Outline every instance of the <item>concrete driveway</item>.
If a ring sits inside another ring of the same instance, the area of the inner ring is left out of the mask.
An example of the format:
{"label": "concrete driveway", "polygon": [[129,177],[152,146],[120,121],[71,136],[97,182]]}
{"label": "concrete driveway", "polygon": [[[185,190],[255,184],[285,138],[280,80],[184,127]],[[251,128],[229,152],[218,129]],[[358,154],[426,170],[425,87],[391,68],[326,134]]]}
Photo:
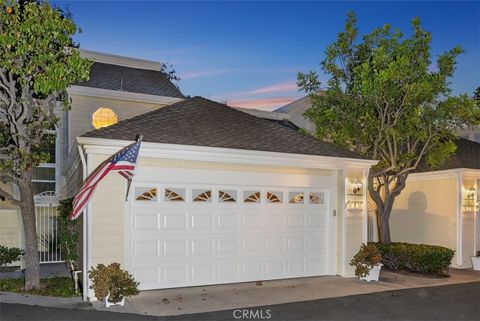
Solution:
{"label": "concrete driveway", "polygon": [[[259,283],[252,282],[246,283],[161,290],[142,291],[139,295],[128,299],[124,307],[115,307],[107,310],[113,311],[146,315],[163,316],[200,313],[241,308],[274,305],[292,302],[308,301],[393,290],[437,286],[480,281],[480,272],[469,270],[452,270],[450,278],[433,278],[399,274],[386,271],[381,272],[380,281],[367,283],[356,278],[345,278],[334,276],[315,277],[272,281],[266,281]],[[94,307],[99,310],[105,310],[102,304],[96,302]]]}

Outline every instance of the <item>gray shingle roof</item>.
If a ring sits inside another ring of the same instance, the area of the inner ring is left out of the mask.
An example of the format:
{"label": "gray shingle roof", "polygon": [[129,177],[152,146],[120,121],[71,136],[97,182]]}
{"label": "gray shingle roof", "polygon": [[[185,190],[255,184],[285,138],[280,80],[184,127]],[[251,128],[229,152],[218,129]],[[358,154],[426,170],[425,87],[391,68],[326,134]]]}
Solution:
{"label": "gray shingle roof", "polygon": [[124,140],[133,140],[136,134],[142,134],[144,142],[149,142],[201,146],[275,152],[362,159],[363,157],[357,154],[309,136],[302,135],[296,131],[260,118],[256,117],[219,103],[200,97],[194,97],[120,122],[114,125],[89,132],[82,136],[91,137]]}
{"label": "gray shingle roof", "polygon": [[90,80],[76,85],[82,86],[113,90],[121,90],[129,92],[180,98],[184,97],[180,91],[168,78],[165,74],[159,71],[134,68],[110,64],[94,62],[90,72]]}
{"label": "gray shingle roof", "polygon": [[[450,157],[443,165],[437,168],[433,170],[444,170],[461,168],[472,169],[480,169],[480,143],[461,138],[459,138],[456,143],[457,147],[455,154]],[[419,166],[418,172],[424,172],[432,170],[424,165]]]}

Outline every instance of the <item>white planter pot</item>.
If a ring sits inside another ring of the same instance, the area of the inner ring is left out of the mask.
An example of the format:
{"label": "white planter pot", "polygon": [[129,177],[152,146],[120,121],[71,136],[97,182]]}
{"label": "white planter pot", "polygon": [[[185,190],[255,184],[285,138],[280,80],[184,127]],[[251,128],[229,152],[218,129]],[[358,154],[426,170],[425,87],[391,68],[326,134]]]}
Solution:
{"label": "white planter pot", "polygon": [[368,282],[373,281],[378,281],[381,268],[384,265],[382,264],[381,263],[374,266],[365,277],[361,277],[360,279]]}
{"label": "white planter pot", "polygon": [[110,296],[109,294],[105,297],[104,302],[106,307],[108,308],[112,306],[118,305],[119,306],[124,306],[125,301],[125,297],[122,297],[121,301],[120,301],[116,303],[109,302],[108,300]]}
{"label": "white planter pot", "polygon": [[471,257],[473,269],[478,271],[479,269],[480,271],[480,257]]}

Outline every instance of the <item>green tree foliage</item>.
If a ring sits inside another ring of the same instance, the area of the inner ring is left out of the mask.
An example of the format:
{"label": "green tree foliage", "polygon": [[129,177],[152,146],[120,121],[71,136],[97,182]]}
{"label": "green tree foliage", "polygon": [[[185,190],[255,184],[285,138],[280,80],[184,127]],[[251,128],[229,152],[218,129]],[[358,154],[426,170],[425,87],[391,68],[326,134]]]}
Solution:
{"label": "green tree foliage", "polygon": [[78,240],[79,236],[78,229],[78,220],[68,220],[68,216],[71,214],[73,207],[72,203],[74,198],[71,198],[60,201],[60,205],[58,209],[58,231],[58,235],[60,246],[64,260],[70,264],[70,267],[73,271],[76,267],[79,255],[78,254]]}
{"label": "green tree foliage", "polygon": [[436,57],[436,63],[432,65],[431,50],[431,34],[422,29],[419,19],[412,19],[412,34],[407,38],[398,30],[387,24],[359,38],[356,17],[352,12],[347,17],[344,30],[338,34],[336,41],[327,47],[321,66],[324,73],[329,76],[326,90],[321,92],[317,72],[298,73],[298,85],[311,96],[312,106],[305,114],[316,124],[317,138],[337,144],[379,162],[371,171],[369,177],[369,193],[376,205],[380,241],[390,243],[389,219],[394,201],[404,188],[407,176],[421,165],[436,168],[455,152],[458,127],[480,124],[480,108],[466,95],[452,96],[449,82],[455,70],[457,56],[463,52],[458,46]]}
{"label": "green tree foliage", "polygon": [[0,0],[0,175],[2,183],[17,184],[20,198],[13,195],[0,185],[0,194],[10,202],[20,207],[25,230],[26,288],[31,289],[39,286],[39,271],[34,206],[31,184],[33,169],[38,163],[48,161],[48,154],[41,152],[41,148],[47,137],[47,131],[54,128],[58,120],[54,110],[68,106],[64,91],[69,85],[88,79],[91,62],[81,58],[71,37],[77,32],[77,27],[68,15],[42,1],[26,1]]}

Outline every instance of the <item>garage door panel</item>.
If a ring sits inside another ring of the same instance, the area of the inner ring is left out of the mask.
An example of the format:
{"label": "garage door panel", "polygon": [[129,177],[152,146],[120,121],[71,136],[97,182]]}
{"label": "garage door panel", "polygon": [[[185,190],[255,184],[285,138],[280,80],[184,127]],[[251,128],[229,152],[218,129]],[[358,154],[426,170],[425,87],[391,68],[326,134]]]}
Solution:
{"label": "garage door panel", "polygon": [[274,253],[278,252],[282,252],[286,250],[285,242],[285,238],[282,236],[278,236],[272,235],[274,236],[266,236],[265,243],[265,252],[270,252]]}
{"label": "garage door panel", "polygon": [[151,267],[141,267],[135,268],[133,269],[133,273],[137,282],[140,282],[140,284],[154,284],[159,282],[158,274],[159,276],[158,268],[155,266]]}
{"label": "garage door panel", "polygon": [[203,264],[194,264],[190,266],[190,280],[194,282],[204,281],[207,282],[212,282],[214,279],[214,265],[209,263],[205,263]]}
{"label": "garage door panel", "polygon": [[136,215],[134,217],[133,222],[134,220],[133,226],[134,230],[139,231],[158,231],[159,229],[159,217],[156,213],[154,209],[149,211],[143,211],[143,212]]}
{"label": "garage door panel", "polygon": [[[165,189],[182,191],[185,201],[171,201],[161,198],[153,200],[131,203],[131,224],[129,228],[131,243],[130,247],[131,255],[130,269],[140,284],[140,289],[151,289],[237,282],[318,275],[326,274],[327,258],[327,205],[310,203],[307,197],[312,190],[327,202],[326,192],[312,189],[283,189],[279,187],[248,187],[235,189],[231,186],[181,186],[181,184],[173,184],[165,187],[157,186],[158,195],[163,195]],[[194,191],[205,190],[211,191],[211,197],[208,201],[194,202]],[[290,193],[305,195],[303,203],[289,204]],[[244,203],[244,193],[254,201],[256,197],[251,193],[258,193],[261,203]],[[227,191],[237,202],[224,202],[218,197],[229,198],[218,191]]]}
{"label": "garage door panel", "polygon": [[297,275],[301,274],[305,272],[305,263],[303,258],[298,258],[300,259],[288,259],[287,262],[287,273],[292,273],[296,275]]}
{"label": "garage door panel", "polygon": [[260,261],[249,261],[241,263],[242,274],[242,278],[245,279],[258,279],[262,277],[262,262]]}
{"label": "garage door panel", "polygon": [[232,215],[225,214],[221,215],[217,215],[217,224],[216,226],[217,230],[222,231],[228,231],[237,230],[238,228],[238,222],[237,215]]}
{"label": "garage door panel", "polygon": [[304,237],[302,236],[288,236],[287,239],[287,249],[290,251],[294,252],[303,251],[305,247],[304,244]]}
{"label": "garage door panel", "polygon": [[254,215],[248,214],[250,215],[244,215],[242,218],[242,230],[255,231],[261,231],[262,229],[262,216],[260,215]]}
{"label": "garage door panel", "polygon": [[310,228],[317,228],[324,229],[326,225],[326,219],[325,214],[321,213],[319,216],[319,214],[315,215],[308,215],[307,218],[307,227]]}
{"label": "garage door panel", "polygon": [[146,258],[157,257],[159,254],[158,241],[156,240],[136,240],[134,241],[133,242],[133,253],[136,258]]}
{"label": "garage door panel", "polygon": [[265,275],[273,275],[280,276],[285,274],[285,261],[281,259],[277,259],[279,260],[272,260],[264,263],[265,269]]}
{"label": "garage door panel", "polygon": [[187,266],[183,264],[169,264],[163,266],[163,281],[167,284],[175,284],[177,283],[182,284],[187,282]]}
{"label": "garage door panel", "polygon": [[179,239],[166,239],[168,240],[164,240],[161,242],[163,249],[163,256],[167,258],[185,258],[187,255],[187,240]]}
{"label": "garage door panel", "polygon": [[288,215],[287,220],[287,227],[290,228],[298,229],[302,229],[305,227],[304,224],[304,219],[303,215]]}
{"label": "garage door panel", "polygon": [[239,278],[239,265],[235,262],[221,262],[216,264],[217,276],[217,280],[234,280]]}
{"label": "garage door panel", "polygon": [[214,252],[214,242],[213,240],[209,238],[204,238],[206,239],[194,239],[190,240],[190,250],[189,255],[191,255],[195,257],[200,257],[204,256],[209,257],[213,256]]}
{"label": "garage door panel", "polygon": [[162,214],[163,224],[162,228],[166,231],[186,231],[187,227],[187,215],[181,212],[174,212],[172,213],[164,213]]}
{"label": "garage door panel", "polygon": [[255,236],[251,238],[250,237],[242,240],[241,242],[242,246],[242,250],[243,254],[248,256],[252,254],[260,253],[262,250],[262,238],[258,236]]}
{"label": "garage door panel", "polygon": [[190,229],[195,232],[212,231],[214,226],[213,221],[213,215],[211,214],[202,214],[204,213],[198,214],[192,213],[191,215],[190,213],[191,221]]}
{"label": "garage door panel", "polygon": [[216,255],[219,256],[228,256],[237,255],[239,251],[238,246],[238,242],[240,242],[236,239],[218,239],[217,242]]}

